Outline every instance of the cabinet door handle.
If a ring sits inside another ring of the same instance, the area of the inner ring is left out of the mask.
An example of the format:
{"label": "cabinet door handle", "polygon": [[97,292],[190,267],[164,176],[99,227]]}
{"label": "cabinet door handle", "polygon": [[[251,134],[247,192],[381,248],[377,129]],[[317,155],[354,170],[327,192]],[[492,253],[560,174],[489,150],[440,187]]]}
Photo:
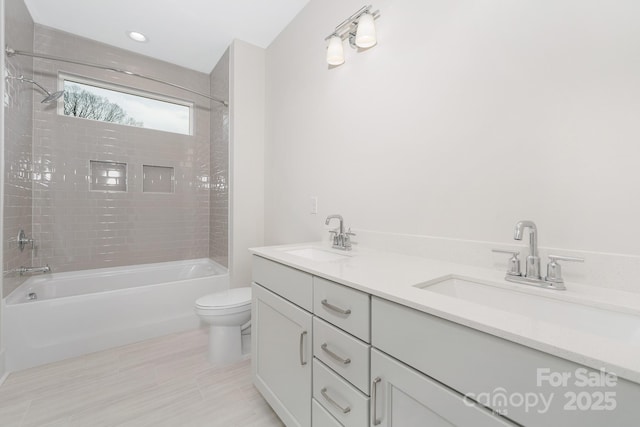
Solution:
{"label": "cabinet door handle", "polygon": [[307,331],[303,331],[300,335],[299,346],[299,353],[301,367],[307,364],[306,360],[304,358],[304,338],[307,334]]}
{"label": "cabinet door handle", "polygon": [[351,410],[350,406],[344,407],[344,408],[340,405],[333,399],[329,396],[327,392],[327,388],[326,387],[321,389],[321,393],[324,398],[330,403],[340,410],[343,414],[348,414]]}
{"label": "cabinet door handle", "polygon": [[327,308],[333,311],[343,315],[347,315],[347,316],[351,314],[351,310],[350,309],[346,309],[346,310],[329,303],[326,298],[325,299],[321,301],[321,304]]}
{"label": "cabinet door handle", "polygon": [[321,345],[321,349],[325,352],[331,357],[335,360],[344,365],[347,365],[351,363],[351,362],[350,358],[342,358],[332,351],[328,349],[328,346],[326,342]]}
{"label": "cabinet door handle", "polygon": [[381,377],[377,377],[373,380],[372,385],[372,421],[374,426],[380,425],[382,421],[382,420],[377,418],[377,384],[381,382]]}

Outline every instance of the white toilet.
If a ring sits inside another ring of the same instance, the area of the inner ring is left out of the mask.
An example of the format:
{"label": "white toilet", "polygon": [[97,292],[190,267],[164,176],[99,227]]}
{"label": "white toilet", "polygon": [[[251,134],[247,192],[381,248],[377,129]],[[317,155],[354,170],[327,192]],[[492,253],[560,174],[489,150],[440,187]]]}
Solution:
{"label": "white toilet", "polygon": [[209,361],[213,363],[229,363],[239,360],[242,356],[241,327],[251,319],[251,287],[241,287],[207,295],[196,300],[195,309],[196,314],[209,326]]}

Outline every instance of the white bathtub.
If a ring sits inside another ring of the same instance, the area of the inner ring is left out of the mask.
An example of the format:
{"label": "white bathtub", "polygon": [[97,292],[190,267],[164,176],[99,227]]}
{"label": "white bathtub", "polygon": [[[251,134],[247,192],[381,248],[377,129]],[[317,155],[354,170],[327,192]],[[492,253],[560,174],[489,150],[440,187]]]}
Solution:
{"label": "white bathtub", "polygon": [[[8,371],[15,371],[167,334],[197,328],[200,323],[194,311],[195,300],[202,295],[227,289],[229,285],[227,269],[208,259],[193,260],[49,274],[31,277],[3,300],[4,308],[3,333]],[[29,299],[30,293],[35,293],[38,299]]]}

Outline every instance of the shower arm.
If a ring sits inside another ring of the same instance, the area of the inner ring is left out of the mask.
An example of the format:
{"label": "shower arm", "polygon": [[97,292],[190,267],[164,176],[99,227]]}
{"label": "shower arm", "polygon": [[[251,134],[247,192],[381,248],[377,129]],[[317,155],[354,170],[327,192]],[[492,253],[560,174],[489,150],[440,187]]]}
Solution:
{"label": "shower arm", "polygon": [[62,62],[68,63],[100,69],[137,77],[159,83],[193,93],[219,103],[228,107],[228,102],[188,88],[183,86],[145,75],[118,68],[80,61],[54,56],[18,50],[6,46],[5,51],[8,57],[16,55]]}
{"label": "shower arm", "polygon": [[34,80],[28,79],[23,76],[18,77],[8,76],[10,78],[18,80],[24,82],[31,83],[35,85],[45,92],[47,95],[51,95],[51,92],[50,92],[45,88]]}

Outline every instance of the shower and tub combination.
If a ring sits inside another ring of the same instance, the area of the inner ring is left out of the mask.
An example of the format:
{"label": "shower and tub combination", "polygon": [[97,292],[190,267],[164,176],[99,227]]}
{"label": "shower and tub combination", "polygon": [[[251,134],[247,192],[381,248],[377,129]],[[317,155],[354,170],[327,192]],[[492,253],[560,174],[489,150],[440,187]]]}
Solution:
{"label": "shower and tub combination", "polygon": [[[218,344],[211,360],[226,359],[231,353],[235,354],[237,339],[242,324],[247,323],[251,297],[243,291],[231,291],[228,269],[208,258],[73,271],[56,271],[56,261],[40,254],[37,260],[50,262],[52,267],[21,267],[10,270],[14,275],[46,273],[29,277],[2,300],[2,334],[6,356],[6,369],[10,372],[168,334],[197,328],[205,324],[209,329],[212,342],[218,342],[220,336],[233,335],[221,341],[232,342],[233,352],[227,351],[220,353]],[[18,55],[91,67],[149,80],[193,93],[227,107],[227,102],[203,93],[155,78],[130,71],[53,56],[15,50],[6,47],[7,58]],[[50,104],[63,99],[64,91],[49,91],[38,78],[28,78],[18,72],[6,77],[22,84],[30,84],[47,95],[40,102]],[[150,200],[172,197],[150,193],[142,196]],[[68,263],[63,270],[73,269],[65,251],[63,261]],[[98,205],[100,199],[94,192],[90,200]],[[197,252],[196,258],[207,255],[206,250]],[[234,332],[230,334],[224,328],[231,326]],[[127,259],[120,259],[116,265],[126,263]],[[152,151],[149,162],[157,157]],[[171,255],[180,260],[183,254]],[[200,175],[198,170],[194,168],[194,175]],[[50,107],[46,107],[49,112],[56,111]]]}
{"label": "shower and tub combination", "polygon": [[229,276],[226,268],[209,259],[191,260],[48,274],[31,277],[4,299],[4,340],[7,353],[7,370],[15,371],[167,334],[198,328],[200,322],[194,310],[194,302],[203,295],[226,291],[229,287]]}

